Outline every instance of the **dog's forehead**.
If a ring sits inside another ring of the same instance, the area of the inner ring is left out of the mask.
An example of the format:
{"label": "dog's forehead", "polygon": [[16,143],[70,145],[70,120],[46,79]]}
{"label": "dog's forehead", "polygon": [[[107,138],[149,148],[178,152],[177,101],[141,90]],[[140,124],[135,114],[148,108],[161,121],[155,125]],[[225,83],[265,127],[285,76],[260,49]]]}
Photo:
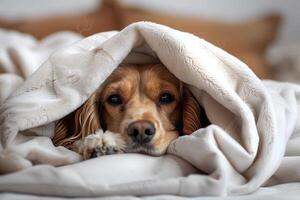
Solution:
{"label": "dog's forehead", "polygon": [[141,86],[156,83],[158,84],[164,82],[168,82],[176,86],[180,86],[180,81],[170,72],[167,69],[164,65],[160,64],[152,64],[138,65],[129,64],[125,65],[122,65],[117,68],[108,78],[106,81],[106,85],[118,82],[118,83],[123,82],[131,82],[135,84],[137,86]]}
{"label": "dog's forehead", "polygon": [[126,79],[134,78],[137,74],[138,76],[138,71],[131,65],[124,65],[119,67],[110,75],[106,81],[107,82],[114,82]]}
{"label": "dog's forehead", "polygon": [[[161,81],[166,81],[172,83],[176,85],[180,82],[179,81],[164,65],[160,64],[153,64],[151,65],[143,65],[140,70],[141,76],[144,80]],[[149,81],[144,81],[147,82]]]}

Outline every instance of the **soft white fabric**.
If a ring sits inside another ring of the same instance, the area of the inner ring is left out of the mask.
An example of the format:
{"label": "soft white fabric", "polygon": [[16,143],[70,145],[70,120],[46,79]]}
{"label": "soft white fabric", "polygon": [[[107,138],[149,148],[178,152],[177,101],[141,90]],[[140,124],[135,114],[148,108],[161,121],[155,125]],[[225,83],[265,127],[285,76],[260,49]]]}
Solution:
{"label": "soft white fabric", "polygon": [[[140,22],[131,25],[120,32],[109,32],[96,34],[56,51],[23,83],[17,83],[21,86],[9,96],[0,107],[0,124],[2,148],[0,155],[0,169],[2,173],[15,172],[0,176],[0,191],[11,192],[21,192],[48,195],[81,196],[122,195],[146,195],[167,194],[187,196],[216,195],[239,195],[253,192],[263,185],[270,185],[300,180],[299,166],[300,160],[299,133],[300,87],[292,84],[259,80],[249,68],[239,60],[211,44],[190,34],[177,31],[161,25],[147,22]],[[158,157],[134,154],[127,154],[102,157],[76,164],[81,159],[79,155],[62,147],[54,147],[51,141],[54,121],[75,110],[94,92],[120,63],[138,63],[155,62],[159,60],[180,79],[189,85],[192,91],[205,110],[212,125],[194,132],[192,135],[180,137],[171,144],[168,150],[169,155]],[[36,59],[33,54],[26,57],[18,66],[22,68],[24,60]],[[67,37],[56,35],[55,39],[62,41]],[[46,164],[33,166],[35,164]]]}
{"label": "soft white fabric", "polygon": [[[158,200],[156,199],[163,200],[221,200],[254,200],[252,199],[259,200],[299,200],[300,192],[300,183],[290,183],[286,184],[283,184],[270,187],[261,187],[259,190],[252,194],[235,197],[230,196],[224,197],[206,197],[208,196],[200,197],[182,197],[171,195],[159,195],[139,197],[133,196],[112,196],[98,197],[88,198],[90,197],[82,198],[78,198],[81,200]],[[42,196],[24,194],[4,193],[0,195],[0,199],[3,200],[68,200],[71,198],[64,197]]]}

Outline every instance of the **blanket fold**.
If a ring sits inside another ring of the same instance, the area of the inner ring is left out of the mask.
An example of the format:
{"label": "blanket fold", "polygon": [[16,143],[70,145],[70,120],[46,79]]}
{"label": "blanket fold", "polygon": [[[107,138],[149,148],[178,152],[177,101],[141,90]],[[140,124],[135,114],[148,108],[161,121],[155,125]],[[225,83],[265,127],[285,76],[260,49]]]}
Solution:
{"label": "blanket fold", "polygon": [[[259,80],[251,70],[241,61],[210,43],[191,34],[178,31],[165,26],[149,22],[137,22],[118,32],[114,31],[101,33],[82,39],[75,34],[70,40],[64,40],[68,35],[57,35],[39,44],[35,41],[19,50],[18,56],[11,56],[11,45],[1,50],[0,63],[3,55],[10,55],[6,60],[20,61],[18,67],[28,69],[30,60],[26,55],[30,52],[36,60],[28,74],[18,75],[23,77],[6,81],[8,75],[0,75],[0,88],[5,88],[5,84],[12,85],[10,91],[0,91],[0,96],[3,100],[0,109],[0,137],[1,141],[0,156],[0,172],[5,173],[24,170],[0,177],[0,191],[36,193],[32,186],[39,183],[38,179],[33,179],[27,184],[19,178],[41,177],[40,194],[47,195],[84,196],[115,195],[129,194],[134,195],[173,194],[187,196],[212,195],[239,195],[253,192],[263,185],[300,180],[299,172],[292,178],[285,178],[292,170],[297,171],[296,162],[289,162],[289,155],[299,160],[300,146],[296,144],[300,137],[300,89],[298,85]],[[67,115],[83,104],[87,99],[121,63],[152,63],[161,61],[174,75],[187,84],[204,109],[212,125],[198,130],[192,134],[178,138],[168,147],[168,155],[158,158],[129,154],[103,157],[77,164],[81,159],[79,155],[62,147],[54,147],[51,141],[55,121]],[[121,165],[115,166],[118,160],[134,159],[127,162],[129,169],[140,171],[139,178],[125,171]],[[98,181],[93,179],[95,173],[86,171],[89,167],[98,172]],[[43,53],[30,51],[37,45]],[[158,163],[166,163],[160,169],[156,168]],[[115,173],[109,173],[110,166],[114,166]],[[45,185],[52,185],[46,190]],[[61,184],[69,189],[62,189]],[[49,58],[45,56],[54,52]],[[62,181],[60,186],[56,179]],[[56,41],[66,41],[61,44]],[[51,164],[58,168],[47,166]],[[100,167],[95,169],[95,165]]]}

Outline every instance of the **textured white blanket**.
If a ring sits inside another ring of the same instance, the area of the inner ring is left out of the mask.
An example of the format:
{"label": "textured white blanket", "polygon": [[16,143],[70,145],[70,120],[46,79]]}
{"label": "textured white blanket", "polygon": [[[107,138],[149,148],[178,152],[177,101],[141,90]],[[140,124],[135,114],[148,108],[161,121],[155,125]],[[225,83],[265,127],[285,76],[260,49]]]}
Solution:
{"label": "textured white blanket", "polygon": [[[190,34],[181,32],[154,23],[141,22],[130,25],[120,32],[112,32],[100,33],[81,40],[78,35],[63,33],[51,37],[39,43],[33,39],[18,35],[9,40],[7,35],[14,34],[1,31],[0,40],[12,41],[0,48],[0,72],[9,72],[0,76],[0,106],[0,132],[1,136],[0,157],[0,173],[15,172],[0,176],[0,191],[13,192],[23,192],[35,194],[73,196],[126,195],[143,195],[166,194],[189,196],[214,195],[239,195],[253,192],[263,185],[271,185],[288,182],[300,181],[300,116],[300,87],[296,85],[259,80],[251,70],[239,60],[211,44]],[[213,125],[195,132],[191,135],[180,137],[170,145],[167,156],[155,157],[133,154],[106,156],[75,164],[82,159],[79,155],[62,147],[54,147],[51,141],[54,122],[78,108],[101,84],[120,63],[140,63],[160,61],[180,79],[188,84],[200,103],[205,109],[209,119]],[[53,54],[46,60],[48,54],[63,45]],[[38,69],[40,62],[45,61]],[[68,43],[78,41],[72,45]]]}

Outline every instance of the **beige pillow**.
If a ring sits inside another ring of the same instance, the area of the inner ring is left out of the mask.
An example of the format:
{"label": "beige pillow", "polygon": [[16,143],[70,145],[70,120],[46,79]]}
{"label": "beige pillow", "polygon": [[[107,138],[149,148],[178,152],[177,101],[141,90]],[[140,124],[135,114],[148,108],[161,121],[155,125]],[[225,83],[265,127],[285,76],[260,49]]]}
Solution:
{"label": "beige pillow", "polygon": [[28,33],[34,36],[39,39],[43,38],[48,35],[55,32],[65,30],[77,32],[85,36],[100,32],[107,31],[115,30],[119,28],[119,21],[116,9],[118,9],[117,3],[115,1],[105,0],[101,5],[93,11],[88,13],[79,15],[71,16],[58,16],[40,19],[27,19],[14,22],[0,19],[0,28],[13,29],[21,32]]}

